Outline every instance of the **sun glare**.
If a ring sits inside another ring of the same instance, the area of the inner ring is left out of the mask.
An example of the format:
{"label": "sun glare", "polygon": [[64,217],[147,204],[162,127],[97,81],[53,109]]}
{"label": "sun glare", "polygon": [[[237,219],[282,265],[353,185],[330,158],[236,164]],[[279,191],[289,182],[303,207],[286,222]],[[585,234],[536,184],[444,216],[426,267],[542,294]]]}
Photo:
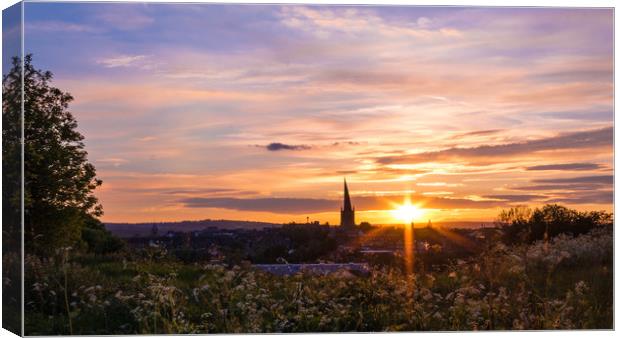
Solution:
{"label": "sun glare", "polygon": [[407,201],[404,204],[400,205],[393,210],[392,211],[392,216],[398,220],[406,223],[410,223],[419,218],[424,214],[423,210]]}

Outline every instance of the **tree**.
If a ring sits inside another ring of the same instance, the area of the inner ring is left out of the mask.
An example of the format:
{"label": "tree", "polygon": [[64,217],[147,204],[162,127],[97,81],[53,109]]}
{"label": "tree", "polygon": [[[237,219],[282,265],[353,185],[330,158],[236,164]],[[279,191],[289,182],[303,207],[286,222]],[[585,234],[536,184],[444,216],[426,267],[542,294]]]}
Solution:
{"label": "tree", "polygon": [[[56,248],[73,245],[80,241],[82,230],[88,218],[102,216],[102,208],[93,192],[103,182],[97,178],[94,166],[88,162],[87,153],[84,149],[83,136],[76,130],[77,122],[68,109],[69,103],[74,99],[70,94],[50,85],[53,76],[51,72],[37,69],[32,65],[32,55],[27,55],[23,61],[24,117],[24,205],[25,215],[24,224],[26,251],[30,253],[46,253]],[[11,70],[3,79],[3,92],[8,94],[3,101],[3,119],[14,120],[20,113],[20,95],[22,76],[22,66],[19,58],[14,58]],[[19,137],[15,137],[17,131],[11,127],[3,136],[9,136],[3,152],[3,162],[8,160],[7,166],[15,167],[15,156],[10,155],[20,148]],[[8,203],[15,204],[15,200],[11,199]]]}
{"label": "tree", "polygon": [[359,226],[359,229],[366,232],[373,230],[375,228],[368,222],[361,222]]}
{"label": "tree", "polygon": [[506,211],[502,211],[497,221],[498,225],[502,227],[504,234],[504,241],[509,244],[518,243],[530,243],[539,240],[549,239],[560,234],[567,234],[575,236],[587,233],[595,227],[604,226],[611,226],[613,223],[613,215],[609,213],[601,211],[587,211],[581,212],[555,204],[549,204],[533,210],[521,206],[512,208]]}
{"label": "tree", "polygon": [[116,252],[124,247],[125,242],[113,235],[108,231],[100,220],[92,216],[86,216],[84,227],[82,229],[82,239],[86,245],[88,251],[100,255]]}
{"label": "tree", "polygon": [[528,240],[529,232],[529,222],[532,212],[532,210],[526,206],[520,205],[506,210],[502,210],[495,222],[499,227],[503,229],[504,236],[504,240],[509,243],[520,242],[524,242]]}
{"label": "tree", "polygon": [[[2,91],[3,96],[2,133],[2,266],[3,284],[2,319],[4,327],[16,334],[20,334],[22,321],[21,310],[22,283],[20,281],[23,277],[21,247],[21,150],[20,144],[21,132],[21,86],[7,88],[3,86]],[[3,76],[3,83],[10,82],[21,84],[21,72],[12,72]]]}
{"label": "tree", "polygon": [[[2,218],[3,228],[3,246],[7,252],[17,252],[21,251],[21,238],[20,234],[21,224],[21,144],[21,71],[15,69],[3,76],[3,86],[2,91],[3,95],[2,122],[3,120],[2,137],[2,186],[3,208]],[[15,58],[14,64],[20,60]]]}

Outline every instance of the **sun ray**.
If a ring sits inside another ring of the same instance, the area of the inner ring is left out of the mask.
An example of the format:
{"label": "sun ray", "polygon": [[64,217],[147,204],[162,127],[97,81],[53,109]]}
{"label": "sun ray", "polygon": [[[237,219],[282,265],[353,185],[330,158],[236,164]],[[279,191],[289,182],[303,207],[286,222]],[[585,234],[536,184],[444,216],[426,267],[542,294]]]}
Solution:
{"label": "sun ray", "polygon": [[448,240],[457,245],[470,251],[476,250],[474,242],[470,239],[442,226],[434,226],[433,229],[437,231],[437,232]]}
{"label": "sun ray", "polygon": [[404,200],[402,204],[393,204],[394,209],[391,211],[392,215],[395,219],[404,223],[403,232],[405,270],[408,275],[412,274],[414,272],[415,258],[415,241],[414,220],[419,219],[424,215],[424,211],[420,206],[412,204],[410,196],[405,196]]}
{"label": "sun ray", "polygon": [[362,246],[376,237],[383,233],[387,230],[387,228],[380,226],[366,233],[362,236],[358,238],[357,242],[359,246]]}
{"label": "sun ray", "polygon": [[398,221],[403,222],[406,224],[410,224],[416,220],[424,216],[425,212],[420,206],[412,204],[409,196],[406,196],[402,204],[393,204],[393,208],[394,207],[391,211],[392,217]]}

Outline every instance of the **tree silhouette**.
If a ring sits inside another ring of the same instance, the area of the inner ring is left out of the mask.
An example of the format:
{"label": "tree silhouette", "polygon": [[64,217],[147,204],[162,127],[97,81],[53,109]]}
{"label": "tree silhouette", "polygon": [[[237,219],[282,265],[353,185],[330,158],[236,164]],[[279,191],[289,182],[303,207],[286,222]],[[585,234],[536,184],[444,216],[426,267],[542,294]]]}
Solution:
{"label": "tree silhouette", "polygon": [[[21,148],[20,144],[21,132],[21,86],[7,87],[3,86],[2,143],[2,196],[3,200],[2,211],[2,266],[3,284],[2,317],[3,327],[18,335],[22,334],[21,327],[23,320],[21,309],[21,298],[22,290],[20,281],[23,277],[22,262],[21,221]],[[21,84],[21,72],[12,72],[3,77],[3,83],[13,82]]]}
{"label": "tree silhouette", "polygon": [[502,211],[496,223],[503,229],[504,236],[504,241],[509,244],[522,243],[529,243],[554,237],[560,234],[569,234],[575,236],[585,234],[597,226],[613,226],[613,214],[602,211],[587,211],[581,212],[555,204],[548,204],[533,210],[523,206],[517,206],[505,211]]}
{"label": "tree silhouette", "polygon": [[[83,136],[76,130],[77,122],[68,109],[69,103],[74,99],[70,94],[50,85],[53,76],[51,72],[37,69],[32,65],[32,55],[27,55],[23,61],[24,117],[24,205],[25,215],[24,224],[26,253],[45,253],[58,247],[73,245],[80,240],[86,222],[102,214],[102,208],[93,192],[103,182],[96,177],[95,167],[87,161],[87,153],[84,149]],[[21,108],[22,66],[19,58],[13,58],[12,68],[3,78],[3,121],[18,121]],[[19,156],[14,155],[20,151],[20,133],[19,124],[10,124],[3,129],[3,168],[13,170],[19,167]],[[14,196],[8,196],[6,209],[19,209],[19,199]],[[6,182],[12,185],[18,184],[20,177],[15,175]]]}

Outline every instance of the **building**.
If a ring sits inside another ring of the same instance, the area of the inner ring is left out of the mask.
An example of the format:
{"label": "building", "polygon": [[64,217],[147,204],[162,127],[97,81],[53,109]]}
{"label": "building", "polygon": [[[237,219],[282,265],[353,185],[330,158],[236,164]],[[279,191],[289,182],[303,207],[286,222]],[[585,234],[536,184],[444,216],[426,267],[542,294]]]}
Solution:
{"label": "building", "polygon": [[352,206],[349,193],[348,187],[345,178],[344,183],[344,199],[343,208],[341,208],[341,218],[340,225],[346,227],[355,227],[355,210]]}

